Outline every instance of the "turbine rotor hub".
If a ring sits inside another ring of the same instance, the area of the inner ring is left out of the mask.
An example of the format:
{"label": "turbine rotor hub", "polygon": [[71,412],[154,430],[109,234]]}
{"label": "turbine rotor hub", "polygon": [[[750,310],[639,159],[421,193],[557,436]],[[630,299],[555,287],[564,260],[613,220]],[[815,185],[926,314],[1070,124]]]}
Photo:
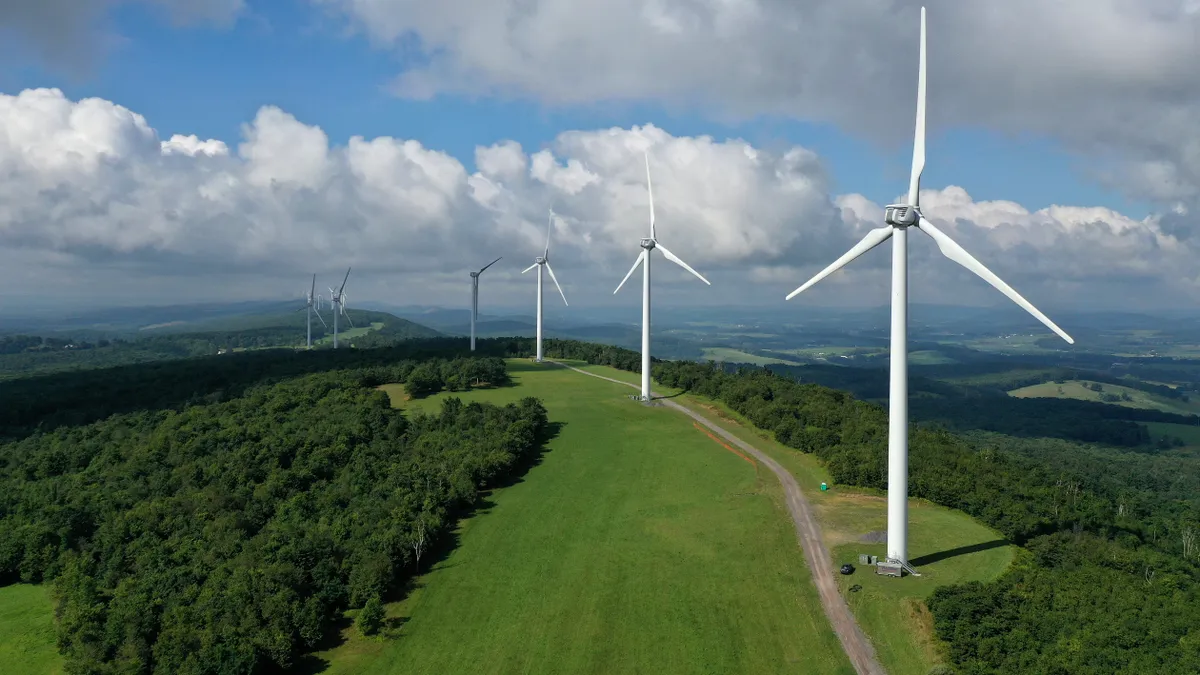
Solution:
{"label": "turbine rotor hub", "polygon": [[907,204],[895,204],[886,206],[884,217],[886,223],[894,227],[905,228],[918,224],[921,217],[920,209],[916,206]]}
{"label": "turbine rotor hub", "polygon": [[547,258],[539,256],[535,258],[535,263],[541,265],[545,264],[547,262]]}
{"label": "turbine rotor hub", "polygon": [[640,241],[640,246],[648,251],[656,247],[656,241],[652,238],[642,238]]}
{"label": "turbine rotor hub", "polygon": [[474,271],[469,273],[470,277],[474,278],[479,276],[479,272],[474,272]]}

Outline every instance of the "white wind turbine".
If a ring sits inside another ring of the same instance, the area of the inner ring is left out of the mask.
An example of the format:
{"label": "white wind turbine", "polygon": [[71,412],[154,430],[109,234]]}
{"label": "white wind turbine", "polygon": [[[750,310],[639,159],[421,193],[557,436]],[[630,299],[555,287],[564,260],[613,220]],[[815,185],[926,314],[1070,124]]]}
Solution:
{"label": "white wind turbine", "polygon": [[648,152],[644,154],[645,160],[650,210],[650,237],[641,239],[639,245],[643,250],[638,256],[630,270],[614,292],[614,296],[640,264],[644,264],[643,271],[642,345],[641,384],[641,400],[647,401],[651,400],[650,316],[651,312],[650,280],[651,250],[658,249],[669,260],[679,265],[705,283],[711,286],[710,282],[656,240],[654,207],[648,157]]}
{"label": "white wind turbine", "polygon": [[472,300],[471,319],[470,350],[475,352],[476,330],[476,323],[478,316],[478,296],[479,276],[488,268],[503,257],[499,257],[478,271],[469,272],[472,280]]}
{"label": "white wind turbine", "polygon": [[306,348],[312,349],[312,340],[311,331],[312,327],[311,322],[314,312],[323,325],[328,329],[328,325],[324,321],[319,312],[320,296],[315,294],[315,275],[314,273],[311,287],[307,297],[306,307],[299,309],[296,311],[307,310],[307,337]]}
{"label": "white wind turbine", "polygon": [[352,328],[355,327],[349,315],[345,311],[345,306],[347,298],[344,290],[351,268],[348,268],[346,275],[340,288],[336,291],[331,287],[329,288],[334,322],[333,329],[333,348],[335,349],[339,347],[338,336],[338,314],[344,315]]}
{"label": "white wind turbine", "polygon": [[844,255],[787,296],[789,300],[889,238],[893,238],[892,263],[889,412],[887,557],[891,563],[900,563],[911,572],[907,556],[907,488],[908,466],[907,361],[907,229],[913,226],[933,238],[943,255],[978,275],[1032,315],[1071,345],[1074,340],[1031,304],[944,233],[923,217],[919,207],[919,183],[925,160],[926,38],[925,8],[921,9],[919,74],[913,164],[906,203],[886,206],[884,219],[887,225],[871,231],[856,245]]}
{"label": "white wind turbine", "polygon": [[569,305],[552,269],[548,259],[548,247],[551,229],[553,222],[554,212],[550,209],[545,249],[543,256],[536,257],[534,264],[522,271],[522,274],[538,267],[537,284],[536,325],[536,361],[540,363],[543,359],[543,280],[542,269],[545,268],[549,273],[564,301],[564,305]]}

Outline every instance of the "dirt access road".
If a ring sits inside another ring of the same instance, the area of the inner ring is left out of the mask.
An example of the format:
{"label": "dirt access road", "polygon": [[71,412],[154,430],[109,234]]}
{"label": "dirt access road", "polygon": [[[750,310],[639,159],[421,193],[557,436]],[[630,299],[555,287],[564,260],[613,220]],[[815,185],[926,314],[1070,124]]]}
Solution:
{"label": "dirt access road", "polygon": [[[823,542],[820,531],[809,505],[793,475],[772,458],[694,411],[669,399],[657,399],[658,403],[682,412],[742,450],[754,457],[773,472],[779,480],[785,492],[787,505],[825,612],[847,655],[859,675],[886,675],[877,659],[874,648],[857,623],[847,604],[838,590],[831,557]],[[592,373],[555,361],[548,362],[587,375],[637,389],[638,385]]]}

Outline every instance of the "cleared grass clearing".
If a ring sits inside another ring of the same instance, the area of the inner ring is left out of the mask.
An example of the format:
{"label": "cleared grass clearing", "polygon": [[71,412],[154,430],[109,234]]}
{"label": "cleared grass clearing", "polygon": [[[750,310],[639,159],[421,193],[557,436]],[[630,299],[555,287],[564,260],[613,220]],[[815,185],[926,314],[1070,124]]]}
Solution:
{"label": "cleared grass clearing", "polygon": [[49,589],[43,585],[13,584],[0,589],[0,672],[24,675],[58,675],[63,672],[63,660],[57,651],[55,638],[54,611]]}
{"label": "cleared grass clearing", "polygon": [[[816,512],[824,539],[834,558],[829,564],[836,566],[848,561],[858,568],[854,575],[840,577],[842,590],[859,623],[874,645],[881,663],[890,675],[924,675],[944,658],[924,601],[938,586],[997,578],[1010,564],[1017,548],[1002,541],[1002,536],[963,513],[914,499],[909,501],[909,553],[922,576],[898,579],[875,576],[873,568],[858,566],[858,553],[884,555],[884,544],[859,543],[863,534],[886,530],[886,497],[858,489],[834,485],[827,471],[815,456],[799,452],[775,441],[772,434],[756,428],[722,403],[683,393],[673,398],[764,451],[792,472]],[[585,366],[585,370],[624,381],[637,381],[638,375],[601,366]],[[665,395],[679,394],[678,390],[655,388]],[[822,481],[831,486],[827,493],[819,490]],[[862,589],[850,593],[849,589],[856,584]]]}
{"label": "cleared grass clearing", "polygon": [[[1103,391],[1095,391],[1087,385],[1097,384],[1086,380],[1069,380],[1060,384],[1048,382],[1012,390],[1008,395],[1023,398],[1065,398],[1109,403],[1133,408],[1150,409],[1179,414],[1200,414],[1200,402],[1176,400],[1124,386],[1107,383],[1099,383]],[[1103,394],[1122,396],[1126,394],[1130,400],[1103,401]]]}
{"label": "cleared grass clearing", "polygon": [[957,363],[956,360],[945,355],[938,351],[932,350],[919,350],[908,353],[909,362],[915,365],[943,365]]}
{"label": "cleared grass clearing", "polygon": [[[364,639],[349,627],[344,644],[316,656],[329,662],[328,673],[392,674],[397,673],[853,673],[823,613],[775,480],[756,480],[756,470],[746,460],[724,449],[677,412],[629,401],[630,389],[549,365],[514,359],[509,366],[516,386],[459,393],[461,399],[505,403],[526,396],[539,396],[561,428],[543,459],[517,483],[490,494],[488,507],[459,525],[457,547],[422,578],[407,599],[389,605],[393,640]],[[435,410],[446,395],[408,402],[397,387],[385,387],[406,410]]]}
{"label": "cleared grass clearing", "polygon": [[703,360],[711,360],[719,362],[736,363],[744,363],[758,365],[778,364],[793,365],[798,365],[798,362],[777,358],[767,357],[748,353],[737,349],[722,347],[707,347],[703,349]]}
{"label": "cleared grass clearing", "polygon": [[1142,424],[1147,427],[1151,434],[1152,438],[1156,440],[1164,436],[1169,438],[1177,437],[1183,441],[1186,447],[1195,448],[1200,447],[1200,426],[1168,423],[1148,422]]}
{"label": "cleared grass clearing", "polygon": [[[339,319],[340,323],[338,331],[339,346],[342,342],[348,342],[355,338],[363,336],[372,331],[379,330],[384,327],[384,323],[380,322],[376,322],[372,323],[368,326],[363,326],[351,328],[346,325],[344,319]],[[332,331],[330,327],[330,333],[318,339],[313,340],[313,344],[332,344],[333,340]],[[332,319],[326,319],[330,326],[332,326]]]}

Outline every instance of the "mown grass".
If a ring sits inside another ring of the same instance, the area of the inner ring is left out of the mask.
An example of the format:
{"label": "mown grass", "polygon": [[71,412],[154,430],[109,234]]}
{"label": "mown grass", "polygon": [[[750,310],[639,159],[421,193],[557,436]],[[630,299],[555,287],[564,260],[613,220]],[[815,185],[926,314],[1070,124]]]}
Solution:
{"label": "mown grass", "polygon": [[1186,447],[1195,448],[1200,447],[1200,426],[1168,423],[1149,422],[1144,423],[1154,440],[1164,437],[1171,438],[1177,437],[1184,442]]}
{"label": "mown grass", "polygon": [[41,585],[15,584],[0,588],[0,673],[27,675],[57,675],[63,672],[63,660],[57,651],[55,639],[54,612],[48,588]]}
{"label": "mown grass", "polygon": [[[1150,409],[1185,415],[1200,413],[1200,401],[1184,401],[1146,392],[1129,387],[1107,383],[1098,383],[1102,390],[1096,391],[1088,387],[1096,383],[1085,380],[1068,380],[1062,383],[1049,382],[1015,389],[1009,392],[1010,396],[1026,398],[1046,397],[1051,398],[1063,398],[1102,402],[1134,408]],[[1125,395],[1130,400],[1103,401],[1103,394],[1120,396]]]}
{"label": "mown grass", "polygon": [[[863,534],[886,531],[886,495],[833,484],[828,471],[815,456],[799,452],[775,441],[771,433],[758,429],[724,404],[705,398],[661,387],[655,390],[697,411],[771,456],[794,475],[815,510],[835,568],[848,561],[858,568],[853,575],[840,577],[841,589],[860,624],[875,646],[881,663],[890,675],[925,675],[934,666],[945,661],[943,649],[933,632],[932,618],[923,602],[938,586],[995,579],[1010,565],[1016,550],[997,533],[963,513],[916,499],[909,500],[909,555],[921,576],[898,579],[874,575],[874,569],[858,565],[858,554],[885,555],[885,544],[862,543]],[[586,370],[624,381],[637,381],[638,375],[600,366],[586,366]],[[820,491],[822,481],[831,487],[828,491]]]}
{"label": "mown grass", "polygon": [[[379,330],[384,327],[384,323],[380,322],[374,322],[367,326],[363,326],[351,328],[346,322],[344,318],[339,318],[338,336],[339,346],[343,343],[349,344],[355,338],[363,336],[372,331]],[[332,319],[326,319],[330,326],[328,334],[318,339],[313,340],[314,345],[319,344],[327,344],[332,345],[333,340],[332,329]]]}
{"label": "mown grass", "polygon": [[703,351],[703,359],[729,363],[742,363],[758,365],[778,364],[797,365],[794,361],[757,355],[731,348],[723,347],[705,347]]}
{"label": "mown grass", "polygon": [[[765,480],[749,462],[721,447],[677,412],[628,400],[632,390],[550,365],[510,361],[515,386],[459,393],[464,400],[504,403],[527,395],[541,398],[560,429],[543,458],[519,482],[490,494],[486,508],[459,525],[456,547],[419,580],[409,596],[387,607],[395,628],[388,639],[364,638],[348,627],[343,645],[317,655],[328,662],[327,673],[391,674],[396,673],[853,673],[823,613],[775,480]],[[411,411],[436,410],[446,394],[412,402],[396,387],[386,387],[396,403]]]}

